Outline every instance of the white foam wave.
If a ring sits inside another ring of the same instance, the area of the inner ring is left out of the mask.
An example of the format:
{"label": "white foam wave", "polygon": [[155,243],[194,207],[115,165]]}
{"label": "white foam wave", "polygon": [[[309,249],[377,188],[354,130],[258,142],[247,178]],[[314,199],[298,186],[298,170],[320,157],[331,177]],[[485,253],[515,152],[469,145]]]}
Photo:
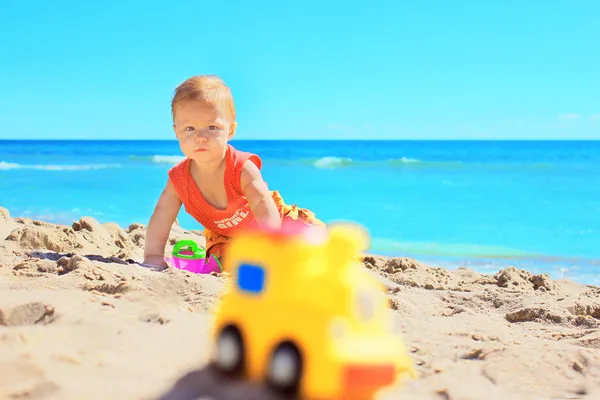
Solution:
{"label": "white foam wave", "polygon": [[405,157],[398,159],[393,159],[382,162],[380,161],[357,161],[350,158],[331,156],[327,156],[319,159],[313,162],[313,166],[320,168],[336,168],[354,165],[361,166],[378,165],[382,165],[386,164],[390,165],[397,164],[411,164],[422,163],[422,161],[418,159],[414,159]]}
{"label": "white foam wave", "polygon": [[122,166],[119,164],[98,164],[76,165],[48,165],[40,164],[32,165],[26,164],[10,163],[2,161],[0,163],[0,170],[27,169],[39,170],[54,171],[66,171],[89,170],[94,170],[112,168],[118,168]]}
{"label": "white foam wave", "polygon": [[185,157],[184,156],[162,155],[153,155],[151,159],[153,163],[160,164],[173,164],[173,165],[178,163],[185,159]]}
{"label": "white foam wave", "polygon": [[334,157],[328,156],[330,157],[323,157],[315,161],[313,165],[318,168],[334,168],[346,165],[352,162],[351,158]]}
{"label": "white foam wave", "polygon": [[404,163],[416,163],[421,162],[421,161],[417,159],[413,159],[405,157],[403,157],[399,160]]}

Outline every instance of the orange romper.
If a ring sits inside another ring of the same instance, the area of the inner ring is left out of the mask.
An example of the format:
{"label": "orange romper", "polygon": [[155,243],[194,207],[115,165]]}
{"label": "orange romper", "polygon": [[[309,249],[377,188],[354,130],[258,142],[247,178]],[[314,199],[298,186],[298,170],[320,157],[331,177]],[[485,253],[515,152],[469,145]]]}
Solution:
{"label": "orange romper", "polygon": [[[240,179],[242,167],[245,161],[250,160],[260,169],[262,165],[262,161],[258,155],[237,150],[228,143],[225,158],[225,175],[224,182],[228,201],[226,209],[217,209],[207,202],[192,178],[190,172],[190,164],[191,160],[187,158],[169,170],[168,174],[184,206],[186,212],[190,215],[204,227],[207,257],[213,254],[219,258],[223,256],[226,243],[241,229],[256,226],[256,221],[248,202],[241,189]],[[278,191],[270,191],[282,219],[286,218],[299,219],[308,224],[324,224],[317,219],[312,211],[293,205],[286,205]]]}

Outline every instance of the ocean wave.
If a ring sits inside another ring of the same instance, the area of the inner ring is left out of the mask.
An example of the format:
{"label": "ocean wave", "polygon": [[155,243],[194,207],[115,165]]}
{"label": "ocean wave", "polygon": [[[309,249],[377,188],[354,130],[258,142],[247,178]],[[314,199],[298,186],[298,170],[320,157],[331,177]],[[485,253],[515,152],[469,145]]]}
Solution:
{"label": "ocean wave", "polygon": [[[395,159],[379,160],[357,160],[345,157],[327,156],[319,158],[300,160],[301,164],[309,165],[322,169],[359,167],[366,168],[377,167],[400,168],[448,168],[454,166],[460,166],[464,164],[459,161],[425,161],[413,158],[403,157]],[[282,161],[274,160],[275,163],[279,163]],[[299,162],[290,161],[294,164]]]}
{"label": "ocean wave", "polygon": [[[382,167],[402,169],[429,169],[433,168],[444,169],[452,169],[468,167],[470,165],[480,168],[487,164],[471,164],[460,161],[430,161],[407,157],[402,157],[393,159],[375,160],[359,160],[348,157],[334,156],[323,156],[325,157],[298,159],[279,159],[263,158],[263,164],[284,165],[303,165],[321,169],[360,168],[373,168]],[[186,156],[178,155],[159,155],[139,156],[131,155],[128,160],[141,163],[164,164],[174,165],[183,160]],[[493,167],[492,163],[486,165]],[[549,166],[544,165],[545,169]]]}
{"label": "ocean wave", "polygon": [[185,159],[185,156],[181,155],[156,155],[142,156],[132,155],[128,157],[130,161],[139,162],[143,162],[155,164],[167,164],[174,165]]}
{"label": "ocean wave", "polygon": [[352,158],[335,157],[331,156],[332,157],[323,157],[317,160],[311,161],[311,164],[318,168],[337,168],[346,166],[352,163]]}
{"label": "ocean wave", "polygon": [[183,156],[175,156],[159,155],[156,155],[152,156],[152,162],[158,164],[176,164],[185,159],[185,157]]}
{"label": "ocean wave", "polygon": [[540,254],[519,249],[502,246],[465,243],[447,243],[425,242],[403,242],[391,239],[379,238],[374,238],[371,243],[371,252],[389,255],[407,254],[448,257],[482,258],[505,259],[540,258],[545,257]]}
{"label": "ocean wave", "polygon": [[66,165],[28,164],[11,163],[2,161],[0,163],[0,170],[30,169],[33,170],[58,171],[69,171],[92,170],[104,169],[113,168],[119,168],[122,166],[119,164],[95,164],[73,165]]}
{"label": "ocean wave", "polygon": [[[367,166],[388,165],[390,166],[408,164],[419,164],[423,163],[421,160],[404,157],[397,159],[378,161],[368,161],[356,160],[347,157],[329,156],[324,157],[293,160],[275,159],[263,158],[263,162],[267,164],[305,165],[309,165],[314,167],[323,169]],[[131,161],[141,163],[166,164],[175,165],[186,158],[182,155],[160,155],[158,154],[145,156],[131,155],[127,158]]]}
{"label": "ocean wave", "polygon": [[364,161],[354,160],[351,158],[330,156],[305,161],[318,168],[338,168],[354,166],[384,165],[405,164],[412,164],[421,163],[421,160],[403,157],[399,159],[395,159],[382,161]]}
{"label": "ocean wave", "polygon": [[[357,160],[349,157],[325,156],[326,157],[291,160],[262,158],[264,164],[283,165],[303,165],[321,169],[360,168],[373,168],[382,167],[404,169],[425,169],[434,168],[449,169],[476,166],[480,168],[491,167],[502,167],[501,165],[485,164],[470,164],[459,161],[425,161],[406,157],[384,160]],[[52,171],[87,170],[114,168],[121,168],[123,164],[93,164],[71,165],[31,164],[22,164],[0,161],[0,170],[21,169],[31,169]],[[162,155],[158,154],[145,156],[130,155],[127,160],[132,163],[163,165],[175,165],[186,158],[182,155]],[[541,165],[530,164],[534,167],[541,167]],[[543,168],[549,168],[545,164]]]}
{"label": "ocean wave", "polygon": [[483,266],[487,265],[493,269],[497,267],[497,263],[516,262],[520,265],[528,265],[528,269],[540,264],[549,265],[560,265],[566,268],[590,267],[596,271],[600,263],[600,259],[590,256],[581,256],[548,254],[530,251],[522,249],[499,245],[468,243],[411,242],[405,242],[387,238],[373,238],[368,252],[390,256],[406,256],[421,259],[452,260],[457,261],[462,265],[466,264]]}
{"label": "ocean wave", "polygon": [[[559,164],[535,162],[494,162],[451,160],[423,160],[404,156],[392,159],[364,160],[341,156],[331,155],[321,157],[294,159],[272,158],[262,157],[264,165],[287,166],[304,166],[322,169],[372,168],[386,168],[415,171],[424,170],[434,170],[457,171],[468,169],[475,169],[480,172],[485,171],[514,171],[518,172],[529,171],[550,171],[557,168],[573,170],[579,173],[592,172],[587,168],[571,164]],[[175,165],[186,158],[182,155],[171,155],[158,154],[154,155],[131,155],[127,157],[129,162],[144,164],[165,165]]]}
{"label": "ocean wave", "polygon": [[579,173],[594,173],[599,172],[594,168],[588,166],[576,164],[561,164],[534,162],[495,162],[473,161],[449,160],[423,160],[414,158],[404,157],[391,159],[373,160],[357,160],[349,157],[327,156],[326,157],[298,160],[265,160],[265,164],[269,162],[279,164],[299,164],[309,165],[318,168],[383,168],[389,168],[411,170],[455,170],[476,169],[479,171],[513,171],[518,172],[537,171],[541,172],[559,169],[564,171],[569,170]]}

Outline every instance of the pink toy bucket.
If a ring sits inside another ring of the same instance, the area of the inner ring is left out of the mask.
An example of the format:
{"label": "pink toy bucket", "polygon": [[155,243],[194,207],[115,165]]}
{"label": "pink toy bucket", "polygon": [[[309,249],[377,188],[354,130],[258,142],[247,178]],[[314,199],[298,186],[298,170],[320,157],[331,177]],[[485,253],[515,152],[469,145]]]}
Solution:
{"label": "pink toy bucket", "polygon": [[213,272],[220,273],[223,271],[220,262],[213,254],[207,261],[205,249],[201,248],[192,240],[184,240],[179,242],[174,246],[171,257],[165,258],[165,261],[172,266],[179,269],[199,274],[205,274]]}

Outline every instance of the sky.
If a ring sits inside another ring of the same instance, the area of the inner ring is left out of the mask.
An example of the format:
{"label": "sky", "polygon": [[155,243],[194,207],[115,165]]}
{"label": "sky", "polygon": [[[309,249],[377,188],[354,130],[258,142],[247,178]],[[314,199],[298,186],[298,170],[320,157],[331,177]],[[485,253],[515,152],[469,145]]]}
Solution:
{"label": "sky", "polygon": [[51,1],[0,0],[0,139],[174,139],[170,109],[171,97],[176,86],[191,75],[218,74],[233,90],[238,115],[237,139],[600,139],[600,2],[596,0],[503,1],[437,1],[371,0],[364,2],[341,1],[189,0],[155,2],[105,0],[101,2],[55,0]]}

